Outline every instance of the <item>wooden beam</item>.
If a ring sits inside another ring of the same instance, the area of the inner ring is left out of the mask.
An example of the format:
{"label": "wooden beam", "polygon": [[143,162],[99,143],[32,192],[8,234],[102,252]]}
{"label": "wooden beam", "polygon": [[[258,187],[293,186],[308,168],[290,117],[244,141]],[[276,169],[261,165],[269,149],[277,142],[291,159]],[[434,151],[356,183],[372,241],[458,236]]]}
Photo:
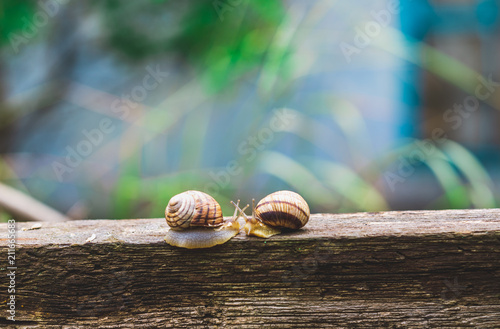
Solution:
{"label": "wooden beam", "polygon": [[[242,233],[224,245],[202,250],[188,250],[171,247],[162,240],[168,228],[164,219],[110,220],[87,220],[58,223],[43,223],[40,229],[28,230],[34,223],[18,223],[16,259],[16,325],[48,328],[61,326],[116,328],[165,327],[186,328],[194,327],[301,327],[428,328],[496,328],[500,327],[500,209],[478,210],[417,211],[341,214],[315,214],[302,230],[265,239],[247,237]],[[7,224],[0,224],[0,245],[4,283],[7,263]],[[2,284],[0,292],[0,325],[11,325],[5,305],[9,297],[6,285]]]}

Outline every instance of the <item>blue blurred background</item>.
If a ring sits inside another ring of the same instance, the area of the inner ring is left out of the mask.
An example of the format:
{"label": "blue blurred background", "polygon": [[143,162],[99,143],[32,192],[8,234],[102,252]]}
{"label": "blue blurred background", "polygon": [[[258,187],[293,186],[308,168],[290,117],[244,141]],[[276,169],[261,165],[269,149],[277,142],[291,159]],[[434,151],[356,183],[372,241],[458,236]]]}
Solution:
{"label": "blue blurred background", "polygon": [[[161,217],[170,196],[189,189],[202,190],[217,198],[227,216],[232,212],[229,201],[240,198],[245,203],[281,189],[295,190],[304,196],[313,212],[345,212],[399,209],[494,208],[499,200],[500,51],[498,1],[413,1],[255,0],[123,1],[21,0],[0,2],[0,181],[23,192],[73,218],[124,218]],[[2,212],[2,220],[19,215],[7,209]]]}

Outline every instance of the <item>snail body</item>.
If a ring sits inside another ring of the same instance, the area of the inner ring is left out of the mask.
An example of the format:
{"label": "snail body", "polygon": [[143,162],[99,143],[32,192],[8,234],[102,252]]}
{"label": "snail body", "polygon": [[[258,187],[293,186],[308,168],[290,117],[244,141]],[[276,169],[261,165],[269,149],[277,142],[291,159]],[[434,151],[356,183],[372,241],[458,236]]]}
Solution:
{"label": "snail body", "polygon": [[208,194],[198,191],[187,191],[176,195],[171,198],[165,210],[165,217],[170,228],[165,237],[165,241],[170,245],[189,249],[206,248],[225,243],[237,234],[241,228],[238,219],[241,216],[236,216],[239,208],[235,209],[234,215],[231,219],[224,221],[221,208],[217,201]]}
{"label": "snail body", "polygon": [[297,193],[290,191],[279,191],[268,195],[264,198],[255,206],[255,199],[253,202],[252,217],[248,219],[245,215],[246,221],[244,228],[247,235],[252,235],[265,238],[281,233],[282,229],[290,229],[294,230],[299,229],[307,223],[310,217],[310,211],[307,202]]}

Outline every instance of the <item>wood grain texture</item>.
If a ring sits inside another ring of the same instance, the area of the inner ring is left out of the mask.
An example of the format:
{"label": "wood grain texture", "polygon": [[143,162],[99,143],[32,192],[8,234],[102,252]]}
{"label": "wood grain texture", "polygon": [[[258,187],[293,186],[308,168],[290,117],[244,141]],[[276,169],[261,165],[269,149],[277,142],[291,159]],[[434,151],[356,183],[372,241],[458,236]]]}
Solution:
{"label": "wood grain texture", "polygon": [[[500,328],[500,209],[481,210],[419,211],[343,214],[315,214],[302,230],[266,239],[247,237],[242,233],[224,245],[204,250],[185,250],[169,246],[162,240],[168,228],[165,219],[112,220],[89,220],[60,223],[44,223],[41,229],[22,231],[33,223],[18,223],[18,238],[16,281],[16,326],[55,328],[64,327],[75,328],[226,327],[260,328],[265,327],[429,328]],[[6,268],[6,248],[7,226],[3,223],[0,227],[1,268]],[[2,303],[0,325],[15,327],[6,319],[5,303],[8,293],[3,279],[0,294]],[[95,233],[95,240],[86,242]]]}

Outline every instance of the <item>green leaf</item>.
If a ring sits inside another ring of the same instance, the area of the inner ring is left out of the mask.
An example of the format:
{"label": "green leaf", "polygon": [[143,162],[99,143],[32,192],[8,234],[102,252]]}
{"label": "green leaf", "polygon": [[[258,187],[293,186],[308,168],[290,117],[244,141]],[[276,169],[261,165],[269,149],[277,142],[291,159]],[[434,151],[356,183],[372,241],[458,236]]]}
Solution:
{"label": "green leaf", "polygon": [[376,211],[385,210],[389,208],[384,198],[378,190],[372,186],[356,173],[347,166],[337,163],[315,159],[311,159],[310,161],[322,179],[321,181],[327,186],[331,188],[355,205],[357,209],[365,211]]}
{"label": "green leaf", "polygon": [[263,153],[260,159],[259,166],[260,171],[274,176],[282,180],[295,189],[295,191],[303,195],[307,199],[311,200],[316,204],[328,205],[331,208],[335,206],[338,202],[334,194],[321,183],[310,170],[296,161],[278,152],[269,151]]}
{"label": "green leaf", "polygon": [[469,197],[473,205],[478,208],[491,208],[496,206],[494,195],[492,189],[493,183],[487,172],[473,154],[459,144],[451,140],[447,140],[443,147],[443,151],[448,157],[457,167],[467,179],[470,185]]}

